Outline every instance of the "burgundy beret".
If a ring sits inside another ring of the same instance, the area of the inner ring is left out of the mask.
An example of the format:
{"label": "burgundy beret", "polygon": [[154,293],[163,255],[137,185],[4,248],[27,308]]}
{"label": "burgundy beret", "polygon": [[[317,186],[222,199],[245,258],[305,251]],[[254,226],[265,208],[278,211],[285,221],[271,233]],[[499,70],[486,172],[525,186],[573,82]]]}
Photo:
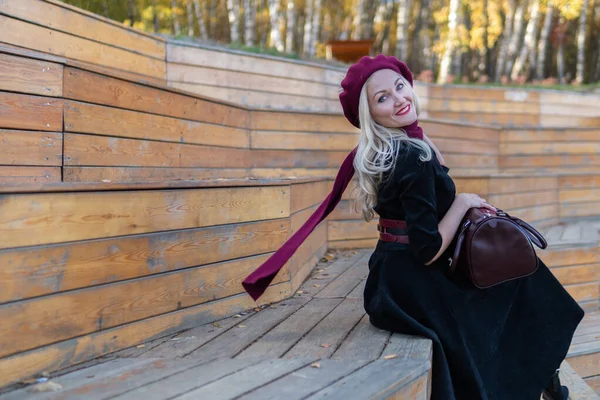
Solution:
{"label": "burgundy beret", "polygon": [[339,96],[345,117],[349,120],[349,122],[358,128],[360,127],[359,116],[359,101],[361,91],[365,83],[374,72],[384,69],[390,69],[395,71],[402,75],[413,87],[413,79],[412,74],[407,65],[396,58],[392,56],[379,55],[373,58],[367,56],[363,57],[355,64],[350,67],[347,72],[346,77],[342,80],[341,85],[343,90]]}

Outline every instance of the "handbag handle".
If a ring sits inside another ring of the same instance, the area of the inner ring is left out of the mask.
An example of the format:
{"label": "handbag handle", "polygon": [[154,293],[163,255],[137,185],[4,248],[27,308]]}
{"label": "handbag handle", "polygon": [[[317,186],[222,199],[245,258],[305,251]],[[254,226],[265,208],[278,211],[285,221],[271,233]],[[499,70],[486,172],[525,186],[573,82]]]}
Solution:
{"label": "handbag handle", "polygon": [[513,221],[518,225],[524,229],[524,232],[535,245],[541,249],[547,249],[547,242],[543,236],[534,228],[530,225],[524,221],[518,218],[511,216],[502,210],[498,209],[497,215],[501,216],[505,216]]}
{"label": "handbag handle", "polygon": [[462,226],[461,231],[457,239],[457,241],[453,256],[450,263],[449,268],[447,272],[448,275],[452,275],[455,271],[457,263],[459,258],[460,252],[464,239],[466,231],[471,224],[471,220],[467,220]]}

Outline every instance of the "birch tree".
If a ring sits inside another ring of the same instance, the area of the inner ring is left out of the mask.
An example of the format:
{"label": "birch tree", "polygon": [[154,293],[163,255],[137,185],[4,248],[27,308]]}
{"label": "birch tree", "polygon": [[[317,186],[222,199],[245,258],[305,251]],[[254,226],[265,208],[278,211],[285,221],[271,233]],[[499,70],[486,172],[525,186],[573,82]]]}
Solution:
{"label": "birch tree", "polygon": [[521,41],[522,34],[525,22],[524,16],[525,12],[525,7],[524,0],[520,0],[521,2],[518,6],[515,12],[514,23],[513,29],[508,48],[507,59],[504,71],[503,72],[504,75],[510,75],[513,67],[514,63]]}
{"label": "birch tree", "polygon": [[187,15],[188,21],[188,35],[189,37],[193,37],[195,36],[194,29],[194,17],[192,9],[192,0],[186,0]]}
{"label": "birch tree", "polygon": [[253,46],[255,38],[256,14],[256,0],[244,0],[244,7],[245,29],[245,33],[244,37],[246,46]]}
{"label": "birch tree", "polygon": [[[396,57],[403,61],[407,60],[408,54],[408,27],[410,15],[410,11],[412,6],[412,0],[399,0],[398,6],[397,17],[396,47]],[[451,6],[452,2],[456,3],[456,8],[455,12],[458,12],[458,8],[459,0],[451,0]]]}
{"label": "birch tree", "polygon": [[545,73],[546,55],[549,41],[549,37],[552,25],[553,11],[554,10],[552,0],[549,0],[547,4],[543,27],[542,28],[538,45],[538,56],[536,64],[536,78],[540,80],[545,79]]}
{"label": "birch tree", "polygon": [[314,57],[316,53],[316,44],[319,36],[320,26],[321,4],[321,0],[314,0],[314,5],[312,19],[312,30],[311,35],[309,56]]}
{"label": "birch tree", "polygon": [[270,38],[269,42],[271,47],[275,47],[278,51],[283,52],[284,50],[284,45],[281,34],[280,27],[280,8],[281,4],[280,0],[269,0],[269,6],[270,28]]}
{"label": "birch tree", "polygon": [[177,4],[176,0],[171,0],[171,8],[173,27],[173,31],[176,37],[181,35],[181,30],[178,18],[177,11]]}
{"label": "birch tree", "polygon": [[287,24],[286,29],[286,41],[285,48],[288,53],[294,52],[294,45],[295,27],[296,29],[295,22],[296,15],[295,8],[295,0],[288,0],[287,5],[287,13],[286,20]]}
{"label": "birch tree", "polygon": [[579,25],[577,37],[577,54],[576,75],[575,82],[579,84],[583,83],[584,79],[585,50],[585,42],[587,23],[587,16],[588,0],[584,0],[582,8],[580,12]]}
{"label": "birch tree", "polygon": [[454,52],[456,42],[458,38],[458,17],[460,2],[460,0],[450,0],[448,20],[448,32],[446,40],[445,47],[440,66],[440,69],[437,82],[443,85],[447,81]]}
{"label": "birch tree", "polygon": [[365,18],[364,15],[366,11],[365,6],[366,0],[358,0],[357,7],[357,11],[355,15],[354,21],[353,40],[359,40],[363,38],[363,27],[362,22]]}
{"label": "birch tree", "polygon": [[133,26],[135,19],[135,8],[136,10],[135,0],[128,0],[128,12],[129,26]]}
{"label": "birch tree", "polygon": [[199,0],[193,0],[194,2],[194,8],[196,19],[197,20],[200,32],[200,36],[203,40],[207,40],[208,36],[206,26],[203,15],[203,10],[200,5]]}
{"label": "birch tree", "polygon": [[227,0],[227,4],[228,16],[230,27],[230,41],[233,43],[239,43],[239,4],[238,0]]}
{"label": "birch tree", "polygon": [[496,67],[495,81],[498,82],[503,74],[505,69],[505,65],[510,41],[511,41],[512,37],[512,32],[515,21],[515,16],[516,0],[508,0],[506,3],[506,17],[504,25],[503,33],[503,37],[501,47],[499,51],[497,60]]}
{"label": "birch tree", "polygon": [[511,75],[511,80],[516,80],[519,75],[524,72],[526,76],[528,74],[524,70],[526,61],[529,60],[529,68],[534,67],[535,61],[535,50],[537,27],[539,19],[539,14],[540,0],[534,0],[531,6],[530,17],[527,26],[524,40],[524,44],[521,49],[519,56],[515,62]]}
{"label": "birch tree", "polygon": [[313,15],[313,0],[306,0],[306,6],[304,27],[303,50],[304,54],[310,54],[312,43],[312,37],[313,29],[312,31]]}

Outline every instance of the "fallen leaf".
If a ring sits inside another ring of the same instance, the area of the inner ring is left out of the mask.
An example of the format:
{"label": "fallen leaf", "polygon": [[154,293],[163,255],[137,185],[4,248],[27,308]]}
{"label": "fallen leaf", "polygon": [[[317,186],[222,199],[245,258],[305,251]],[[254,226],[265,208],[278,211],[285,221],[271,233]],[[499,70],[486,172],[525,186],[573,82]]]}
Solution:
{"label": "fallen leaf", "polygon": [[320,364],[319,362],[315,362],[311,364],[311,367],[316,368],[320,368]]}
{"label": "fallen leaf", "polygon": [[313,287],[318,288],[322,286],[319,284],[314,284]]}
{"label": "fallen leaf", "polygon": [[213,325],[215,327],[220,327],[219,323],[217,322],[213,322],[212,326]]}
{"label": "fallen leaf", "polygon": [[178,341],[182,338],[172,338],[171,341]]}
{"label": "fallen leaf", "polygon": [[141,345],[137,345],[136,348],[141,349],[139,348],[144,348],[145,346],[145,344],[139,344]]}
{"label": "fallen leaf", "polygon": [[28,385],[35,383],[38,380],[35,378],[28,378],[30,379],[25,379],[20,381],[20,383]]}
{"label": "fallen leaf", "polygon": [[385,358],[383,359],[386,359],[387,360],[396,358],[398,356],[395,354],[391,354],[383,357]]}
{"label": "fallen leaf", "polygon": [[321,347],[326,348],[332,347],[331,346],[331,344],[321,344]]}
{"label": "fallen leaf", "polygon": [[257,307],[253,310],[255,310],[257,312],[261,311],[261,308]]}
{"label": "fallen leaf", "polygon": [[244,328],[247,326],[245,325],[240,324],[239,326],[238,324],[238,328]]}
{"label": "fallen leaf", "polygon": [[234,318],[240,318],[243,316],[241,314],[237,314],[232,317]]}
{"label": "fallen leaf", "polygon": [[45,371],[41,373],[42,378],[43,377],[48,377],[46,378],[50,377],[50,373]]}
{"label": "fallen leaf", "polygon": [[107,183],[111,182],[111,180],[105,179],[103,179],[102,182]]}
{"label": "fallen leaf", "polygon": [[305,292],[303,290],[299,290],[298,289],[297,294],[302,294]]}
{"label": "fallen leaf", "polygon": [[54,392],[62,390],[63,386],[53,381],[49,381],[47,382],[39,383],[31,387],[26,391],[31,392],[37,393],[44,392]]}
{"label": "fallen leaf", "polygon": [[271,305],[270,308],[273,309],[275,309],[279,307],[275,305]]}

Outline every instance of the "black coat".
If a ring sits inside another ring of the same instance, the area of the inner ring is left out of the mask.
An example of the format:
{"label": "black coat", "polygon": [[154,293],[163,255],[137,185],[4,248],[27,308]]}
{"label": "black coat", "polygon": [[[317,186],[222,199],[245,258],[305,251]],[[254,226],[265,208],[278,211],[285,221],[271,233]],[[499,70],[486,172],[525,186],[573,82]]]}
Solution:
{"label": "black coat", "polygon": [[446,169],[434,156],[430,162],[419,161],[420,149],[404,144],[400,149],[397,162],[385,183],[380,186],[376,211],[382,218],[405,220],[408,226],[409,245],[379,241],[369,261],[369,273],[364,294],[365,308],[373,325],[386,330],[430,338],[433,342],[432,400],[475,400],[479,399],[536,400],[566,355],[576,327],[585,313],[541,261],[537,272],[528,277],[504,283],[485,290],[476,288],[460,275],[449,279],[445,274],[452,247],[430,266],[423,265],[437,254],[442,242],[437,226],[455,199],[455,186]]}

